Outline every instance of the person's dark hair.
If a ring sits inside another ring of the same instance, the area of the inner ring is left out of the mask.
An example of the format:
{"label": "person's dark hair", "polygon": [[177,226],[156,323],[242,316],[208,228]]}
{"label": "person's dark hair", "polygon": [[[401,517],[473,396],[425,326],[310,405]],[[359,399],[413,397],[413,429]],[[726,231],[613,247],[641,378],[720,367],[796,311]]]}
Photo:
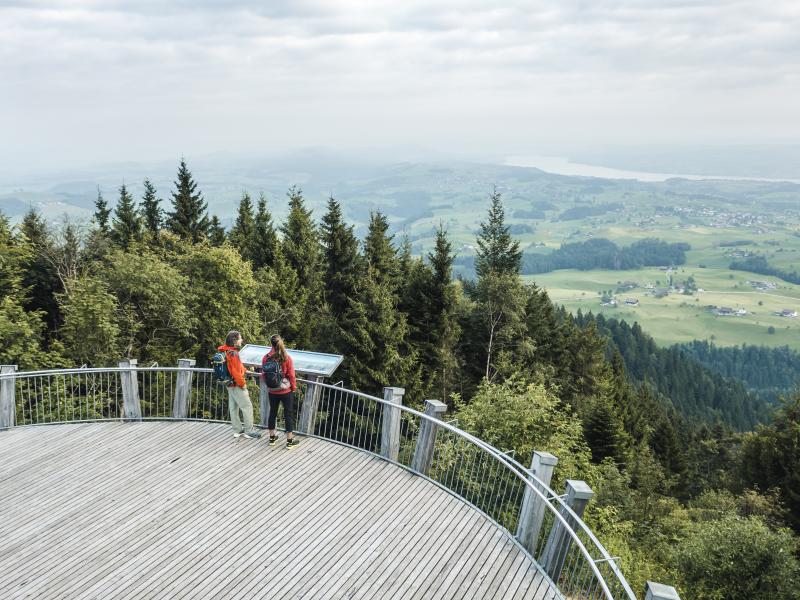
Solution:
{"label": "person's dark hair", "polygon": [[287,357],[286,347],[283,340],[279,334],[275,334],[270,337],[270,343],[274,351],[274,355],[278,362],[282,364],[286,361]]}
{"label": "person's dark hair", "polygon": [[234,346],[236,341],[242,334],[236,330],[232,330],[227,334],[225,342],[227,346]]}

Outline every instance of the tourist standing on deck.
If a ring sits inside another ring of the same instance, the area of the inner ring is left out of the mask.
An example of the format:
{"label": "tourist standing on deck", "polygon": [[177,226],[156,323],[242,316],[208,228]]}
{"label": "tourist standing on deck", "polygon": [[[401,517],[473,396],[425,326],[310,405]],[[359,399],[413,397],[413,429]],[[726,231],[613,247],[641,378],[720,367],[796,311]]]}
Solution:
{"label": "tourist standing on deck", "polygon": [[[246,370],[239,357],[239,350],[244,342],[240,331],[232,330],[227,334],[225,344],[219,347],[218,350],[225,353],[227,370],[232,380],[227,385],[230,417],[235,437],[260,438],[262,433],[254,429],[253,408],[246,385]],[[239,415],[241,411],[244,422],[244,427]]]}
{"label": "tourist standing on deck", "polygon": [[296,387],[296,380],[292,357],[287,353],[283,339],[277,334],[270,337],[271,349],[262,360],[262,380],[268,388],[270,410],[268,419],[269,445],[273,446],[277,443],[276,426],[277,412],[280,405],[283,405],[287,441],[286,448],[292,448],[300,443],[294,437],[293,433],[295,417],[294,403]]}

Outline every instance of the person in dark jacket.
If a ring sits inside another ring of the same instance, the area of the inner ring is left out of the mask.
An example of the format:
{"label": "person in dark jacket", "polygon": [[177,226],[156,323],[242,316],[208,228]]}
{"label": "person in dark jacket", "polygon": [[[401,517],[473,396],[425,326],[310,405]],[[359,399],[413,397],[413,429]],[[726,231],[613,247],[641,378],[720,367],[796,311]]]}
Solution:
{"label": "person in dark jacket", "polygon": [[[239,357],[239,350],[244,342],[240,331],[232,330],[227,334],[225,344],[218,347],[218,350],[225,353],[227,369],[233,381],[227,385],[231,423],[234,430],[234,437],[261,438],[261,433],[254,429],[253,408],[246,385],[246,370]],[[243,426],[239,415],[241,411],[244,422]]]}
{"label": "person in dark jacket", "polygon": [[277,413],[279,406],[283,405],[287,441],[286,448],[293,448],[299,444],[293,433],[295,417],[295,410],[294,405],[296,386],[296,377],[292,359],[286,350],[284,342],[280,335],[276,334],[270,337],[271,349],[262,360],[262,380],[267,383],[265,373],[268,363],[275,362],[279,366],[282,377],[278,387],[268,387],[269,403],[270,407],[268,420],[269,440],[269,445],[273,446],[277,443],[276,426]]}

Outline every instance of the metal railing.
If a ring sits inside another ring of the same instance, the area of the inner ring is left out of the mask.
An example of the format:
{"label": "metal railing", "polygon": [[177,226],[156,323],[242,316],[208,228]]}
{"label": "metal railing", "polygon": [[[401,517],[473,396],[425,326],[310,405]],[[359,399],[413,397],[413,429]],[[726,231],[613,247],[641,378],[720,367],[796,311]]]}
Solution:
{"label": "metal railing", "polygon": [[[592,491],[582,482],[568,481],[566,494],[560,496],[548,486],[556,458],[541,452],[552,460],[534,472],[498,449],[438,418],[444,414],[445,404],[427,400],[425,413],[402,406],[402,388],[384,388],[384,399],[316,381],[298,380],[296,431],[354,447],[380,456],[425,477],[476,508],[517,539],[521,547],[540,565],[546,584],[563,597],[572,599],[617,598],[636,599],[615,561],[580,518]],[[190,419],[228,422],[229,418],[226,388],[213,381],[211,369],[191,368],[188,360],[180,367],[136,367],[135,361],[117,368],[87,368],[46,371],[0,373],[0,427],[101,420]],[[253,401],[256,422],[265,425],[269,408],[265,389],[252,379],[248,383]]]}

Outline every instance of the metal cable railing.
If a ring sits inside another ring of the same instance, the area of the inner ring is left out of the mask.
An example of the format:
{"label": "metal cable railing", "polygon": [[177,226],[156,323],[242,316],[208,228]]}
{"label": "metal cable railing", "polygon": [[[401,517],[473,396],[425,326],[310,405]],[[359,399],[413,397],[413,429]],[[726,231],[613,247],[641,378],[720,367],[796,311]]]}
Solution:
{"label": "metal cable railing", "polygon": [[[391,397],[381,398],[331,385],[298,379],[296,430],[373,453],[424,476],[465,501],[519,539],[523,521],[528,535],[523,547],[540,566],[554,591],[570,599],[619,598],[636,599],[618,566],[570,504],[534,474],[511,457],[470,434],[429,414],[404,407]],[[214,381],[211,369],[154,367],[91,369],[87,368],[0,374],[0,419],[4,402],[13,406],[14,424],[25,425],[119,419],[193,419],[215,421],[229,421],[228,401],[225,388]],[[256,423],[266,424],[266,394],[252,378],[249,382]],[[282,415],[277,426],[283,427]]]}

